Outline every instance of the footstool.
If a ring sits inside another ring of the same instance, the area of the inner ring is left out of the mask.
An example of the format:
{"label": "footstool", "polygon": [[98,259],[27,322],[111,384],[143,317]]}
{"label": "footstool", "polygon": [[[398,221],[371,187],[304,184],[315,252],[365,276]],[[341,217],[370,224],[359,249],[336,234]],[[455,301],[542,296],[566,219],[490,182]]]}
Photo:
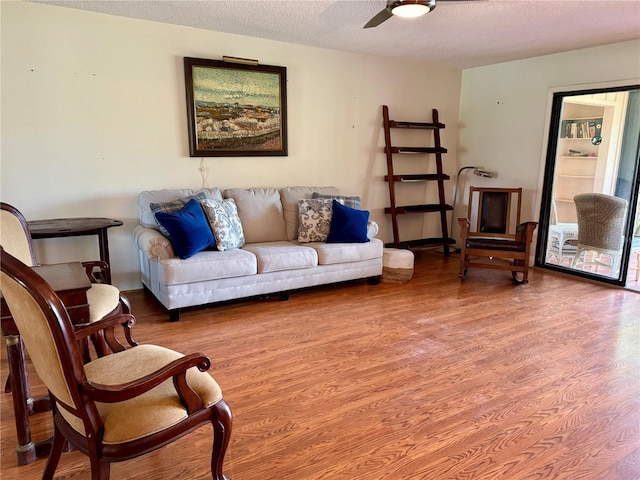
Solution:
{"label": "footstool", "polygon": [[406,249],[384,248],[383,251],[383,268],[381,281],[394,283],[407,281],[411,279],[414,271],[414,253]]}

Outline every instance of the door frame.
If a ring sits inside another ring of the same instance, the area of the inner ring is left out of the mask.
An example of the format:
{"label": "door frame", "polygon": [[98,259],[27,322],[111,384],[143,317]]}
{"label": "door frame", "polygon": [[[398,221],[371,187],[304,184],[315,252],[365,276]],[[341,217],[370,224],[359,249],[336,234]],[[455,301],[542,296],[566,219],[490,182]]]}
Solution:
{"label": "door frame", "polygon": [[538,227],[535,258],[535,266],[587,279],[618,286],[625,286],[629,263],[631,240],[633,233],[633,220],[636,215],[640,185],[640,152],[636,152],[637,158],[629,202],[627,222],[620,269],[618,278],[609,278],[578,270],[568,269],[559,265],[550,264],[546,262],[546,253],[548,244],[553,182],[555,177],[557,150],[562,110],[562,103],[565,97],[590,94],[640,89],[640,78],[612,82],[556,87],[549,89],[543,144],[539,188],[541,195],[538,214],[539,223]]}

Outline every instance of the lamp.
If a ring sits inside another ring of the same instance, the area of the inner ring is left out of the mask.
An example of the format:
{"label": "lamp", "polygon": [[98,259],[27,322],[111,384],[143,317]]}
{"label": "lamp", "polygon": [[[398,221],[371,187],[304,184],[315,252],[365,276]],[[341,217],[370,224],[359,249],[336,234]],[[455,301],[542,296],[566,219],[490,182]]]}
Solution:
{"label": "lamp", "polygon": [[436,7],[436,0],[399,0],[392,3],[388,7],[393,15],[399,16],[405,18],[415,18],[428,13]]}
{"label": "lamp", "polygon": [[[491,172],[486,171],[481,169],[481,167],[470,167],[475,169],[474,170],[473,173],[477,176],[488,178],[493,178],[494,174]],[[470,168],[469,167],[465,167],[468,168]]]}
{"label": "lamp", "polygon": [[464,170],[473,169],[473,173],[477,176],[487,178],[493,178],[495,173],[486,171],[481,168],[483,167],[473,166],[466,166],[461,168],[457,173],[456,179],[453,202],[453,206],[452,210],[453,210],[455,214],[455,208],[457,196],[458,187],[460,175]]}

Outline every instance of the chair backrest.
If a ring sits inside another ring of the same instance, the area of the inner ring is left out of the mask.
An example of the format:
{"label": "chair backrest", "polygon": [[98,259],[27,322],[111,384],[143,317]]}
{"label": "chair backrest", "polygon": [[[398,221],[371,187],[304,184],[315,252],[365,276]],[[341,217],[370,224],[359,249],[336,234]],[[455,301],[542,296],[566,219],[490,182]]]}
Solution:
{"label": "chair backrest", "polygon": [[574,196],[574,202],[576,207],[578,228],[578,243],[584,246],[616,251],[622,249],[626,216],[628,202],[624,199],[600,193],[585,193]]}
{"label": "chair backrest", "polygon": [[515,230],[520,221],[520,216],[522,188],[481,188],[471,186],[469,195],[468,218],[470,223],[469,236],[482,237],[515,238]]}
{"label": "chair backrest", "polygon": [[31,238],[26,220],[20,211],[11,205],[3,202],[0,202],[0,244],[6,251],[27,265],[32,266],[36,265],[35,255],[32,246]]}
{"label": "chair backrest", "polygon": [[70,319],[64,305],[47,282],[28,266],[7,252],[0,245],[0,289],[23,340],[36,372],[58,404],[82,419],[86,418],[83,412],[86,407],[80,396],[78,385],[87,381]]}

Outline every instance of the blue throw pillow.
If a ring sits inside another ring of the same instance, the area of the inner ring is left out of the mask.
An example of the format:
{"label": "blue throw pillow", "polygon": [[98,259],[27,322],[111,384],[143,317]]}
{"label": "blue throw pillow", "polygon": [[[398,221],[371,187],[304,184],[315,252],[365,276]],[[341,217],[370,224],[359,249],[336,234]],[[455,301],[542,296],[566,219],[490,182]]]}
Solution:
{"label": "blue throw pillow", "polygon": [[183,259],[189,258],[204,249],[215,246],[215,239],[200,203],[193,198],[181,209],[174,212],[156,212],[155,215],[158,221],[169,233],[169,238],[177,256]]}
{"label": "blue throw pillow", "polygon": [[[184,207],[191,199],[195,199],[197,201],[201,201],[206,198],[206,194],[203,192],[198,192],[200,193],[171,201],[160,203],[150,203],[149,207],[154,215],[159,212],[169,213],[178,211]],[[164,236],[168,238],[170,233],[160,224],[159,229]]]}
{"label": "blue throw pillow", "polygon": [[362,243],[369,242],[367,235],[367,227],[369,216],[369,212],[364,210],[358,210],[343,205],[334,199],[332,203],[332,217],[330,229],[326,242],[329,243]]}

